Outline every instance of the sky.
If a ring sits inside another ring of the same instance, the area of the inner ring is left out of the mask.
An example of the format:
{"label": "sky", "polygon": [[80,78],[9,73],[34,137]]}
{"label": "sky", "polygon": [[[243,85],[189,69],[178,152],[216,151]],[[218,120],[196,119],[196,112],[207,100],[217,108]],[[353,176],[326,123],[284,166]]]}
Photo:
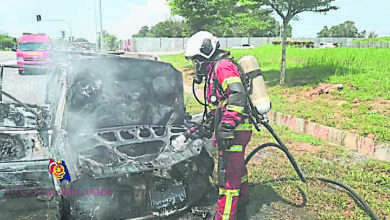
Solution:
{"label": "sky", "polygon": [[[0,0],[0,33],[6,33],[12,36],[18,37],[24,32],[41,33],[43,32],[54,38],[59,38],[62,30],[66,32],[67,36],[71,31],[74,36],[87,38],[90,42],[95,42],[96,36],[96,31],[98,26],[97,11],[98,0]],[[332,26],[343,22],[349,20],[355,21],[359,30],[373,31],[382,36],[390,36],[390,0],[336,0],[334,4],[339,7],[339,10],[330,12],[325,15],[314,13],[301,14],[298,19],[292,22],[293,28],[293,37],[315,37],[324,25]],[[140,28],[145,25],[152,26],[171,17],[170,8],[166,4],[166,0],[102,0],[103,29],[115,35],[120,39],[125,39],[130,38],[132,34],[137,33]],[[42,21],[38,23],[35,19],[36,14],[42,15]]]}

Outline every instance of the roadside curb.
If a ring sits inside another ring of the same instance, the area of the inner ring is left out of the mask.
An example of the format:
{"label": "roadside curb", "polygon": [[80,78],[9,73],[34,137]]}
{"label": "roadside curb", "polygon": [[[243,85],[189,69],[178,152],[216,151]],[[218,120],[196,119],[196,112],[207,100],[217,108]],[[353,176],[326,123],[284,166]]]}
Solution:
{"label": "roadside curb", "polygon": [[154,53],[144,53],[130,52],[126,52],[122,55],[120,56],[125,57],[129,57],[133,58],[148,59],[157,61],[161,60],[160,59],[159,55],[158,55]]}
{"label": "roadside curb", "polygon": [[343,146],[356,151],[365,155],[376,158],[381,160],[390,161],[390,145],[385,143],[375,142],[373,138],[365,137],[346,131],[339,129],[326,126],[306,120],[289,115],[278,112],[271,111],[266,115],[277,125],[286,125],[296,132],[312,135],[314,137],[320,138],[325,140],[333,144]]}
{"label": "roadside curb", "polygon": [[[16,52],[10,51],[0,51],[0,54],[13,55],[17,53]],[[16,56],[17,55],[15,55],[15,56]]]}

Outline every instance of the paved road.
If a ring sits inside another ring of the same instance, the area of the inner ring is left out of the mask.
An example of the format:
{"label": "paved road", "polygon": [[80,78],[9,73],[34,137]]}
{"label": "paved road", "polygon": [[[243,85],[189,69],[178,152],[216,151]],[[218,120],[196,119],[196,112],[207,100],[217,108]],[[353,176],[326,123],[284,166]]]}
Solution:
{"label": "paved road", "polygon": [[12,64],[16,63],[15,52],[1,52],[0,50],[0,64]]}
{"label": "paved road", "polygon": [[[46,75],[19,75],[17,69],[9,68],[4,68],[4,75],[2,84],[3,90],[9,93],[18,99],[24,102],[34,104],[44,104],[46,87]],[[14,52],[0,52],[0,64],[12,65],[16,65],[16,56]],[[3,99],[6,103],[10,100],[3,96]]]}

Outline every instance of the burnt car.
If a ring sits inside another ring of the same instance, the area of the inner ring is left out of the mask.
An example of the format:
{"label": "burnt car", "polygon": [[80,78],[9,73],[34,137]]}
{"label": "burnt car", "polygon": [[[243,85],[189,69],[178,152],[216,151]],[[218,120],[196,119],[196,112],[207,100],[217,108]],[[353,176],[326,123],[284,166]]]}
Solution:
{"label": "burnt car", "polygon": [[54,118],[54,127],[51,147],[55,160],[65,160],[72,181],[54,181],[58,195],[58,213],[60,219],[146,219],[172,215],[193,206],[206,195],[211,188],[210,177],[214,167],[214,161],[207,150],[208,140],[199,136],[188,141],[182,146],[178,147],[172,144],[173,140],[184,133],[192,123],[186,119],[183,97],[183,85],[182,74],[168,63],[151,60],[100,55],[73,58],[65,65],[51,74],[53,78],[50,83],[62,85],[50,92],[49,102],[52,106],[56,106]]}
{"label": "burnt car", "polygon": [[[15,219],[23,217],[41,216],[48,213],[47,211],[55,210],[53,183],[50,176],[47,171],[47,163],[49,156],[49,147],[50,137],[49,126],[51,122],[51,118],[49,112],[49,107],[45,105],[29,104],[21,102],[15,97],[5,91],[0,87],[0,166],[0,219]],[[4,66],[1,66],[2,70],[2,77]]]}

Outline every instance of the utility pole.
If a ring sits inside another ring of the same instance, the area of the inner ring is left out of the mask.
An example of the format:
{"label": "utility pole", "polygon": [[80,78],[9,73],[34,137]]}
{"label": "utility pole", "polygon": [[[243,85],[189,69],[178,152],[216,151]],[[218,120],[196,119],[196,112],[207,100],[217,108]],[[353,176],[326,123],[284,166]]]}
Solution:
{"label": "utility pole", "polygon": [[99,0],[99,11],[100,27],[100,50],[101,52],[104,48],[103,30],[102,17],[102,7],[101,0]]}
{"label": "utility pole", "polygon": [[100,45],[99,36],[100,36],[98,30],[98,20],[97,5],[97,1],[94,1],[95,5],[94,6],[94,14],[95,30],[95,35],[96,39],[95,48],[96,51],[99,51],[99,43]]}

